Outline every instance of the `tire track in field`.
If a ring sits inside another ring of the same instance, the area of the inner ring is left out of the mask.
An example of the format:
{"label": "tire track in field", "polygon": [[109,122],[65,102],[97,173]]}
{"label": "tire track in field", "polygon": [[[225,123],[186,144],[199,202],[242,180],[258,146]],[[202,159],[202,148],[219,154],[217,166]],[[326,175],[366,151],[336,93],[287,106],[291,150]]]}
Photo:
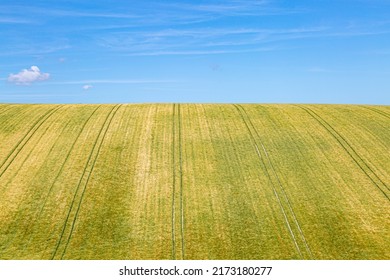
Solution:
{"label": "tire track in field", "polygon": [[176,253],[175,222],[175,202],[176,182],[175,161],[175,141],[176,135],[175,137],[176,131],[175,118],[176,104],[173,104],[172,125],[172,171],[173,177],[172,198],[172,257],[175,261],[176,259]]}
{"label": "tire track in field", "polygon": [[180,202],[181,222],[181,238],[182,244],[181,242],[182,252],[182,259],[184,260],[185,253],[184,234],[184,214],[183,187],[183,178],[182,157],[182,132],[181,117],[180,104],[178,104],[178,132],[179,142],[179,160],[180,188]]}
{"label": "tire track in field", "polygon": [[[0,176],[4,174],[20,152],[22,151],[23,147],[27,144],[29,140],[35,133],[39,128],[50,116],[54,114],[54,112],[51,113],[51,114],[46,117],[43,121],[30,136],[23,145],[20,149],[14,156],[6,167],[2,172]],[[12,238],[8,241],[7,245],[4,246],[2,250],[5,251],[12,243],[12,242],[16,237],[16,233],[14,233]],[[33,152],[33,148],[26,152],[28,153],[24,160],[22,161],[21,166],[23,166]],[[7,186],[14,178],[20,170],[21,168],[20,166],[12,177],[8,179],[7,183],[4,183],[3,186]],[[38,137],[37,141],[40,142],[44,135],[47,130],[49,129],[50,125],[49,125],[44,132],[41,133]],[[49,113],[54,110],[57,111],[60,107],[64,107],[63,106],[59,106],[56,108],[54,108],[45,113],[42,117],[43,117]],[[26,135],[28,135],[29,131]]]}
{"label": "tire track in field", "polygon": [[4,107],[6,108],[0,108],[2,109],[0,113],[0,114],[4,114],[5,113],[13,108],[13,106],[8,106],[10,105],[6,106]]}
{"label": "tire track in field", "polygon": [[[45,207],[47,203],[48,199],[57,180],[61,174],[69,158],[71,153],[74,149],[75,145],[80,137],[86,126],[89,121],[95,113],[101,106],[100,104],[91,114],[84,123],[75,139],[70,148],[60,168],[51,184],[47,193],[45,197],[45,199],[40,209],[40,210],[33,223],[33,227],[32,232],[29,239],[27,243],[24,247],[23,251],[28,247],[31,242],[33,236],[32,234],[36,224],[34,223],[40,218]],[[23,238],[26,236],[27,232],[27,230],[26,230]]]}
{"label": "tire track in field", "polygon": [[276,179],[287,204],[289,209],[291,213],[295,224],[300,234],[302,242],[303,242],[307,251],[312,259],[314,258],[310,248],[305,237],[297,218],[294,210],[290,201],[277,172],[276,171],[274,166],[271,160],[268,152],[265,147],[257,130],[245,109],[240,105],[238,105],[243,111],[247,117],[252,128],[260,142],[261,145],[267,160]]}
{"label": "tire track in field", "polygon": [[39,128],[44,124],[46,120],[62,107],[65,105],[60,105],[50,110],[45,113],[32,125],[28,131],[19,141],[13,148],[2,163],[1,162],[0,169],[0,178],[5,173],[8,168],[12,163],[24,147],[34,135]]}
{"label": "tire track in field", "polygon": [[[27,154],[21,163],[21,165],[8,180],[3,186],[7,186],[18,174],[20,170],[25,164],[33,153],[34,152],[34,148],[32,148],[27,151]],[[13,241],[17,238],[17,232],[15,232],[11,235],[14,236],[8,241],[7,245],[4,245],[2,249],[3,252],[11,246]],[[38,135],[37,140],[37,142],[41,142],[41,141],[45,134],[49,129],[51,125],[50,123],[49,127],[48,125],[45,130]],[[36,172],[33,177],[28,180],[33,182],[38,175]],[[14,215],[12,220],[17,223],[18,219],[16,219],[17,215]],[[26,229],[21,239],[23,240],[26,235],[27,229]],[[19,200],[18,203],[19,206],[24,204],[22,200]],[[28,220],[29,224],[31,224],[31,220]],[[53,145],[50,150],[51,152],[53,149]],[[69,121],[68,120],[67,125],[71,122]],[[2,254],[0,252],[0,259]],[[58,138],[57,136],[57,140],[58,142]],[[41,168],[38,170],[41,170],[42,166]],[[22,252],[24,251],[23,249]]]}
{"label": "tire track in field", "polygon": [[[0,113],[0,118],[3,117],[11,119],[11,120],[8,124],[3,127],[6,129],[10,129],[14,131],[18,129],[12,126],[16,123],[20,123],[20,121],[24,119],[22,118],[33,114],[34,117],[35,112],[34,110],[35,108],[31,106],[27,108],[23,108],[23,106],[19,105],[11,106],[10,104],[4,111]],[[13,114],[10,116],[1,116],[1,114]],[[17,142],[15,141],[14,141],[12,142]]]}
{"label": "tire track in field", "polygon": [[[27,153],[27,154],[21,163],[19,167],[13,175],[8,180],[7,184],[4,185],[6,185],[13,181],[14,178],[18,176],[19,172],[25,164],[29,159],[30,157],[34,152],[35,147],[34,147],[25,152]],[[48,131],[52,131],[50,129],[53,124],[51,123],[47,125],[47,126],[44,130],[40,132],[40,135],[36,136],[36,139],[37,143],[40,143]],[[35,173],[32,178],[29,179],[29,181],[34,181],[37,175],[39,174]],[[50,147],[49,154],[51,153],[54,148],[54,144]],[[68,126],[71,121],[72,120],[68,120],[66,123],[66,126]],[[36,171],[38,172],[41,170],[42,166]],[[55,141],[55,144],[58,140],[58,136]],[[60,131],[62,131],[66,128],[64,128]]]}
{"label": "tire track in field", "polygon": [[390,119],[390,115],[389,115],[386,113],[378,109],[370,108],[372,107],[362,106],[364,108],[368,110],[372,111],[385,117]]}
{"label": "tire track in field", "polygon": [[[286,211],[283,206],[282,201],[275,186],[270,173],[264,160],[256,141],[252,131],[249,126],[249,125],[244,116],[244,115],[240,109],[240,108],[243,109],[242,106],[235,104],[232,105],[236,108],[248,131],[253,145],[255,147],[256,153],[266,172],[268,178],[272,186],[273,192],[275,196],[277,199],[280,209],[284,217],[285,222],[296,249],[301,258],[303,258],[303,255],[291,226],[291,225],[288,219]],[[263,148],[263,152],[266,149],[261,141],[260,143]],[[246,111],[244,111],[245,113],[246,115]]]}
{"label": "tire track in field", "polygon": [[[177,237],[176,228],[176,202],[178,199],[179,203],[180,227],[180,240],[181,259],[184,259],[185,253],[184,230],[184,208],[183,189],[182,154],[182,134],[181,115],[180,104],[173,104],[172,129],[173,138],[172,145],[172,162],[173,166],[172,170],[173,174],[172,202],[172,253],[173,259],[176,259],[178,254],[176,247],[177,243],[176,241]],[[178,169],[177,171],[176,165],[178,165]],[[176,176],[178,176],[178,180],[177,180]],[[177,191],[180,194],[176,194]]]}
{"label": "tire track in field", "polygon": [[301,105],[295,105],[307,113],[313,118],[332,135],[341,146],[348,154],[358,166],[370,180],[377,188],[377,189],[381,191],[384,196],[390,201],[389,195],[386,192],[390,190],[388,186],[382,181],[363,159],[355,150],[347,140],[325,120],[321,116],[311,109]]}
{"label": "tire track in field", "polygon": [[[54,259],[57,254],[66,230],[68,222],[70,219],[71,213],[75,206],[76,202],[76,198],[79,191],[82,188],[81,194],[79,200],[77,208],[70,226],[70,232],[61,255],[60,259],[63,259],[67,249],[74,230],[75,225],[78,215],[89,180],[93,171],[94,166],[99,154],[100,150],[109,127],[115,115],[118,110],[122,105],[115,105],[111,110],[107,116],[103,124],[95,141],[88,159],[75,191],[74,196],[62,229],[61,234],[51,258]],[[89,165],[91,167],[87,170]],[[94,153],[96,155],[93,157]]]}
{"label": "tire track in field", "polygon": [[[103,129],[105,124],[107,123],[107,125],[97,149],[96,154],[91,164],[90,170],[86,173],[86,169],[88,165],[85,166],[83,178],[85,174],[87,174],[86,181],[85,179],[84,187],[82,191],[81,196],[75,215],[71,228],[70,233],[68,238],[63,252],[61,256],[61,259],[63,259],[71,239],[78,216],[87,186],[92,173],[96,162],[100,152],[100,150],[112,121],[117,112],[122,105],[117,105],[110,111],[110,115],[112,113],[111,117],[108,116],[102,128],[99,133],[99,137]],[[92,152],[95,150],[96,145],[98,141],[98,137],[94,144],[94,146]],[[91,152],[90,157],[91,159],[92,154]],[[83,181],[81,180],[80,180],[79,184]]]}

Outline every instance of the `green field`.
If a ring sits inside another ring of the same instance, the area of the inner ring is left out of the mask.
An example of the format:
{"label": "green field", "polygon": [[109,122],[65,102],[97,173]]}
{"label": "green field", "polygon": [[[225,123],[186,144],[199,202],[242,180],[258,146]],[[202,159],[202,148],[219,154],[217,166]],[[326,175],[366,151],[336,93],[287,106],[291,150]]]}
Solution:
{"label": "green field", "polygon": [[306,105],[125,104],[121,105],[0,105],[0,259],[390,259],[390,106]]}

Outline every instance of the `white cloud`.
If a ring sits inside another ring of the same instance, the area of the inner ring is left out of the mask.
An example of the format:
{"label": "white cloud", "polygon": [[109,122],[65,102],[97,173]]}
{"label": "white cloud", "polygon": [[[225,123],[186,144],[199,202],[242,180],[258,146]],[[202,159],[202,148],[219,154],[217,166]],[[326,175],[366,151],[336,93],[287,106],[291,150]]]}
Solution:
{"label": "white cloud", "polygon": [[51,74],[47,73],[42,73],[38,67],[36,66],[31,66],[30,69],[24,69],[17,74],[10,74],[8,78],[8,82],[14,83],[18,85],[29,85],[34,82],[48,80]]}
{"label": "white cloud", "polygon": [[83,88],[84,90],[88,90],[94,87],[91,85],[84,85]]}

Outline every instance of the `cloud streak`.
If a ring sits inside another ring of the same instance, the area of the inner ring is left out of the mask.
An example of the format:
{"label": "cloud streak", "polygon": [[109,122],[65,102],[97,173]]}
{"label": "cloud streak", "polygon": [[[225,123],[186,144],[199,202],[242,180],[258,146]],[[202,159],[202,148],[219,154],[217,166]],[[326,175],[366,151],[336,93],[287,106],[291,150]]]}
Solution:
{"label": "cloud streak", "polygon": [[[57,46],[50,47],[53,43],[50,38],[44,38],[45,42],[31,43],[26,41],[22,44],[26,49],[5,46],[0,52],[0,56],[13,55],[44,55],[50,53],[59,53],[66,49],[72,48],[74,52],[83,52],[86,48],[91,49],[95,48],[97,52],[130,56],[187,55],[236,53],[257,52],[277,48],[269,44],[284,41],[284,46],[288,45],[287,41],[331,37],[343,37],[364,36],[386,34],[386,30],[371,30],[367,27],[354,28],[355,25],[343,27],[334,25],[300,28],[295,27],[289,22],[277,29],[272,29],[266,24],[262,27],[261,17],[288,15],[308,12],[308,8],[300,8],[283,5],[277,1],[263,0],[212,0],[193,3],[186,1],[178,1],[170,2],[158,1],[131,5],[120,3],[109,9],[104,9],[98,5],[91,9],[79,6],[73,9],[68,6],[55,5],[50,8],[43,6],[0,6],[9,19],[18,19],[25,15],[27,19],[39,20],[47,33],[53,32],[55,38],[63,38],[64,42],[60,42]],[[51,19],[60,17],[83,19],[68,19],[69,23],[63,29],[53,28],[49,23]],[[230,20],[234,17],[242,17],[242,21],[234,18],[236,28],[222,28],[223,22]],[[77,46],[70,46],[67,40],[72,36],[79,38],[82,43]],[[209,28],[204,27],[206,21]],[[14,41],[19,42],[19,36]],[[76,25],[72,21],[80,23]]]}
{"label": "cloud streak", "polygon": [[109,36],[98,38],[98,44],[105,48],[131,56],[183,55],[215,54],[238,53],[271,51],[279,48],[274,46],[270,46],[269,43],[286,40],[292,40],[302,38],[321,36],[328,29],[325,27],[317,27],[315,28],[267,29],[245,28],[234,28],[170,29],[165,29],[153,31],[113,32]]}
{"label": "cloud streak", "polygon": [[172,51],[165,51],[137,52],[129,54],[127,55],[130,56],[159,56],[180,55],[184,56],[187,55],[212,55],[223,54],[246,53],[263,52],[267,52],[277,50],[277,48],[275,47],[267,47],[269,48],[264,47],[264,48],[241,49],[233,50],[222,49],[214,50],[194,50]]}
{"label": "cloud streak", "polygon": [[0,17],[0,24],[28,24],[32,23],[32,21],[24,19],[17,18],[5,17]]}
{"label": "cloud streak", "polygon": [[54,82],[50,82],[51,85],[80,85],[89,86],[89,88],[95,84],[147,84],[168,83],[174,83],[178,81],[170,80],[136,80],[128,79],[130,80],[110,79],[96,79],[94,80],[86,80],[70,81]]}
{"label": "cloud streak", "polygon": [[[288,41],[310,40],[317,40],[325,38],[344,38],[355,37],[378,36],[390,33],[390,31],[385,30],[381,30],[338,28],[330,26],[318,26],[303,28],[282,28],[278,29],[245,27],[241,28],[175,28],[152,30],[148,31],[140,30],[135,30],[131,32],[112,32],[108,35],[97,38],[97,44],[111,51],[131,56],[197,55],[258,52],[269,51],[288,48]],[[277,42],[278,46],[274,46]]]}
{"label": "cloud streak", "polygon": [[175,10],[182,13],[185,12],[192,12],[217,16],[249,16],[272,15],[281,15],[306,12],[306,10],[289,8],[289,9],[278,8],[273,5],[272,1],[265,1],[261,0],[255,1],[240,1],[230,0],[228,1],[210,1],[206,4],[198,3],[200,4],[192,4],[179,2],[167,4],[163,5],[167,8]]}
{"label": "cloud streak", "polygon": [[[64,9],[58,8],[46,8],[35,6],[29,6],[9,5],[11,6],[1,5],[0,10],[7,11],[12,14],[23,15],[28,15],[32,16],[39,15],[43,15],[46,17],[78,17],[101,18],[121,18],[126,19],[133,18],[137,18],[140,16],[132,13],[114,12],[110,13],[103,11],[90,12],[90,11],[86,9],[82,10],[81,9],[75,10]],[[28,13],[26,14],[26,10]]]}
{"label": "cloud streak", "polygon": [[[134,26],[134,24],[142,24],[142,26],[156,26],[177,24],[181,24],[185,25],[210,21],[214,21],[223,17],[230,17],[272,15],[282,15],[307,12],[301,9],[289,8],[287,9],[274,6],[273,1],[266,1],[262,0],[254,1],[244,1],[228,0],[224,1],[214,0],[204,4],[199,3],[197,4],[184,3],[179,1],[167,3],[165,2],[154,2],[131,5],[118,3],[108,11],[97,6],[72,9],[59,6],[51,8],[35,5],[24,6],[18,5],[0,5],[0,10],[6,12],[9,16],[27,18],[38,20],[42,23],[46,22],[52,18],[64,17],[73,18],[83,18],[93,20],[95,24],[89,26],[92,28],[98,22],[102,27],[101,21],[107,19],[118,20],[128,26]],[[24,22],[29,20],[22,20]]]}
{"label": "cloud streak", "polygon": [[66,50],[71,48],[71,46],[65,43],[58,42],[57,45],[50,45],[50,43],[48,43],[44,45],[40,45],[31,43],[31,46],[25,46],[24,44],[21,46],[14,47],[14,50],[8,51],[0,52],[0,56],[10,56],[39,55],[44,55],[58,52]]}

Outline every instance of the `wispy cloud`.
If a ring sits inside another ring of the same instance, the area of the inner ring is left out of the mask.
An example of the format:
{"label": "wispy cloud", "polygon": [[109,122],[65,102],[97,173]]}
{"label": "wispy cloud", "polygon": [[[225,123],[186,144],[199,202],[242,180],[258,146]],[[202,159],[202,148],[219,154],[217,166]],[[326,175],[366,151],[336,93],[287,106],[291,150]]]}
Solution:
{"label": "wispy cloud", "polygon": [[318,34],[323,32],[328,28],[322,27],[317,28],[299,29],[267,29],[245,28],[207,28],[197,29],[193,28],[181,29],[165,29],[153,31],[114,32],[107,36],[98,38],[98,44],[111,50],[121,52],[124,54],[134,56],[179,55],[214,54],[235,53],[259,52],[275,50],[277,48],[266,44],[284,40],[291,40],[306,37],[318,36]]}
{"label": "wispy cloud", "polygon": [[160,51],[140,52],[136,52],[128,54],[128,56],[159,56],[180,55],[212,55],[221,54],[248,53],[263,52],[267,52],[277,50],[277,48],[275,47],[266,47],[262,48],[243,49],[231,50],[224,49],[214,50],[194,50],[172,51]]}
{"label": "wispy cloud", "polygon": [[288,8],[290,9],[279,8],[273,5],[273,1],[265,1],[261,0],[255,1],[242,1],[229,0],[225,1],[209,1],[207,4],[203,3],[192,4],[179,2],[175,3],[168,3],[163,6],[180,11],[189,11],[193,12],[200,13],[212,14],[218,16],[236,16],[275,15],[279,15],[304,12],[307,10]]}
{"label": "wispy cloud", "polygon": [[28,5],[23,6],[17,5],[8,6],[2,5],[0,8],[2,11],[6,11],[11,14],[23,14],[26,16],[44,15],[44,17],[89,17],[94,18],[92,17],[99,18],[121,18],[126,19],[139,17],[139,15],[131,13],[119,12],[115,12],[97,11],[91,12],[87,9],[81,10],[82,9],[74,10],[66,9],[50,8]]}
{"label": "wispy cloud", "polygon": [[[28,19],[40,20],[42,28],[46,30],[45,34],[53,34],[58,38],[68,38],[77,34],[76,38],[82,38],[89,42],[89,46],[96,46],[105,52],[137,56],[152,55],[181,55],[204,54],[239,53],[264,51],[264,44],[266,40],[276,36],[276,31],[257,29],[250,25],[234,28],[211,28],[218,20],[228,17],[244,17],[252,15],[283,14],[297,12],[294,8],[278,8],[273,1],[259,0],[255,1],[247,0],[212,0],[201,3],[192,4],[179,1],[173,2],[156,2],[131,5],[120,3],[108,10],[97,7],[91,10],[79,7],[72,9],[60,5],[49,8],[33,4],[29,6],[0,6],[0,9],[14,17],[24,16]],[[49,38],[45,38],[46,42],[41,42],[34,38],[36,47],[31,42],[17,43],[20,39],[19,34],[13,48],[0,47],[0,56],[17,55],[42,55],[63,50],[71,47],[67,41],[54,47]],[[81,24],[73,25],[71,20],[66,28],[58,29],[49,24],[52,18],[71,17],[85,18]],[[210,28],[199,28],[199,22],[210,22]],[[290,33],[294,31],[286,31]]]}
{"label": "wispy cloud", "polygon": [[259,1],[211,1],[207,4],[201,3],[194,4],[177,2],[179,3],[171,3],[165,4],[166,7],[184,10],[203,12],[222,14],[229,14],[242,12],[246,12],[254,9],[255,8],[263,8],[268,4],[267,1],[263,1],[259,0]]}
{"label": "wispy cloud", "polygon": [[31,55],[43,55],[53,53],[71,48],[72,47],[68,44],[64,44],[52,45],[42,45],[40,46],[35,44],[35,46],[31,42],[31,45],[26,44],[22,44],[15,47],[14,50],[6,51],[2,51],[0,52],[0,56],[12,56]]}
{"label": "wispy cloud", "polygon": [[[184,3],[180,1],[174,2],[146,2],[129,6],[127,3],[118,3],[109,10],[100,8],[96,5],[92,9],[88,7],[71,9],[62,7],[50,8],[33,4],[24,6],[18,5],[0,5],[0,11],[16,18],[22,17],[27,22],[26,18],[37,19],[43,23],[53,18],[64,17],[83,18],[100,20],[110,19],[119,20],[116,25],[110,26],[134,26],[134,24],[142,24],[142,26],[154,26],[183,24],[184,25],[217,20],[223,17],[227,17],[273,15],[281,15],[306,12],[305,10],[294,8],[285,8],[277,7],[272,1],[256,0],[258,1],[216,0],[205,3]],[[95,25],[83,24],[83,27],[93,28]],[[100,24],[100,29],[106,25]]]}
{"label": "wispy cloud", "polygon": [[118,13],[90,12],[73,11],[69,10],[46,10],[47,15],[59,17],[81,17],[102,18],[113,18],[126,19],[130,19],[139,18],[139,16],[134,14],[120,13]]}
{"label": "wispy cloud", "polygon": [[[219,28],[197,29],[165,29],[147,32],[143,31],[130,33],[124,32],[113,33],[109,36],[104,38],[99,38],[99,44],[104,47],[131,56],[183,55],[214,54],[259,52],[270,51],[289,48],[288,41],[297,41],[306,39],[316,40],[337,37],[341,38],[378,36],[390,34],[390,30],[353,30],[338,28],[331,26],[319,26],[307,28],[273,29],[239,28],[233,28],[223,29]],[[278,46],[274,45],[278,42]]]}
{"label": "wispy cloud", "polygon": [[18,18],[6,17],[1,17],[0,15],[0,24],[29,24],[33,22],[30,20],[22,19]]}
{"label": "wispy cloud", "polygon": [[[0,6],[9,15],[9,19],[19,19],[22,15],[26,15],[26,19],[42,20],[42,25],[48,34],[54,34],[58,38],[65,38],[65,42],[55,45],[46,38],[46,42],[25,43],[21,44],[11,43],[17,47],[0,46],[0,56],[17,55],[42,55],[63,50],[71,47],[66,38],[78,38],[78,45],[74,52],[85,50],[86,45],[98,52],[135,56],[182,55],[213,54],[238,53],[267,51],[278,48],[270,45],[275,43],[288,45],[288,41],[307,39],[380,35],[390,33],[386,30],[365,28],[357,24],[348,24],[344,27],[336,26],[329,22],[327,26],[307,27],[296,27],[288,22],[279,28],[259,27],[261,23],[255,24],[247,17],[256,16],[256,22],[263,16],[273,16],[307,12],[309,10],[280,4],[279,1],[261,0],[212,0],[193,3],[186,1],[157,1],[131,5],[119,3],[108,10],[98,6],[89,10],[80,6],[71,10],[68,6],[54,5],[51,9],[43,6]],[[53,18],[70,17],[85,18],[81,20],[75,20],[78,24],[72,24],[72,20],[62,29],[55,28],[50,24],[46,24]],[[230,21],[232,17],[243,17],[242,21],[236,18],[238,24],[230,25],[235,27],[223,28],[225,19]],[[208,22],[209,29],[204,27],[198,22]],[[386,26],[385,22],[380,26]]]}
{"label": "wispy cloud", "polygon": [[37,103],[37,102],[36,98],[46,100],[58,100],[58,98],[66,98],[64,99],[71,97],[80,97],[80,94],[30,94],[17,93],[15,92],[13,93],[1,94],[0,96],[0,100],[4,101],[8,100],[12,101],[16,99],[19,99],[24,103],[28,100],[33,103]]}
{"label": "wispy cloud", "polygon": [[85,80],[69,81],[51,82],[47,84],[56,85],[82,85],[93,86],[93,84],[148,84],[169,83],[173,83],[178,81],[172,80],[142,80],[130,79],[126,80],[112,79],[97,79],[93,80]]}

